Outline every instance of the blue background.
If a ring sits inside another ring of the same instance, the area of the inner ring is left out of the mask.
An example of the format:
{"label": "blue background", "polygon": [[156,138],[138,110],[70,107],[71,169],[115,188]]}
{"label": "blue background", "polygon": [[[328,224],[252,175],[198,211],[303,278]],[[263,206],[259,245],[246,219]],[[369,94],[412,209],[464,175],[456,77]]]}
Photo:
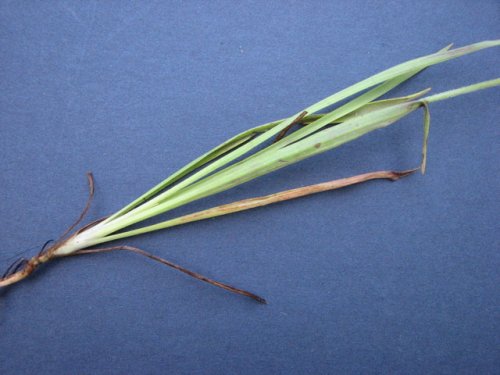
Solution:
{"label": "blue background", "polygon": [[[132,254],[107,254],[55,261],[21,284],[0,292],[0,372],[4,374],[335,374],[390,373],[491,374],[500,372],[499,259],[499,168],[498,127],[500,90],[492,89],[432,105],[428,173],[393,183],[379,181],[135,238],[121,243],[135,245],[207,275],[260,294],[269,300],[267,307],[233,295]],[[500,4],[496,1],[426,1],[237,2],[3,1],[0,5],[0,239],[0,266],[5,268],[18,256],[34,255],[46,240],[57,237],[76,218],[87,196],[85,172],[92,169],[96,178],[96,198],[88,220],[111,213],[195,157],[230,136],[261,123],[287,116],[334,92],[392,65],[436,51],[453,41],[457,46],[500,37]],[[406,169],[419,164],[422,122],[421,111],[384,130],[175,212],[180,212],[379,169]],[[499,49],[484,51],[436,66],[394,91],[394,95],[411,93],[430,86],[438,92],[498,76]]]}

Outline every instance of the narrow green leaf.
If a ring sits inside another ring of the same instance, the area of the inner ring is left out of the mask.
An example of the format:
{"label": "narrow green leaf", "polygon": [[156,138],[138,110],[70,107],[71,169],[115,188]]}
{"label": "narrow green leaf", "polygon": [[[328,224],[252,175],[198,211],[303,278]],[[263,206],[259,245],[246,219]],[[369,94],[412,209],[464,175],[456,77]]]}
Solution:
{"label": "narrow green leaf", "polygon": [[[423,58],[415,59],[386,70],[337,93],[305,109],[306,115],[311,114],[334,104],[350,96],[387,80],[395,79],[393,82],[388,82],[354,100],[350,107],[344,106],[344,110],[331,115],[330,119],[321,119],[321,126],[328,125],[335,116],[346,114],[351,110],[356,109],[384,93],[428,66],[484,48],[488,47],[488,41],[455,50],[451,55],[442,55],[450,52],[450,45],[436,53]],[[220,159],[215,163],[196,173],[163,195],[158,196],[147,203],[142,209],[146,209],[155,205],[171,196],[184,187],[200,179],[241,156],[277,134],[292,123],[301,112],[276,124],[272,123],[267,133],[243,146],[238,151]],[[166,187],[200,166],[206,164],[204,155],[180,171],[175,173],[173,178],[167,179],[111,217],[103,223],[103,225],[143,203]]]}
{"label": "narrow green leaf", "polygon": [[430,88],[402,97],[393,98],[389,99],[375,101],[371,102],[341,118],[336,120],[340,122],[344,122],[349,120],[355,117],[369,113],[369,112],[389,107],[395,104],[400,104],[412,101],[418,99],[430,91]]}
{"label": "narrow green leaf", "polygon": [[426,167],[427,161],[427,153],[428,141],[430,126],[430,111],[428,105],[426,101],[422,101],[424,112],[424,127],[423,142],[422,151],[421,170],[421,174],[425,174]]}
{"label": "narrow green leaf", "polygon": [[233,165],[210,176],[184,189],[182,193],[174,196],[146,210],[138,211],[132,216],[128,217],[126,222],[117,221],[109,223],[106,228],[107,234],[112,233],[122,228],[142,221],[188,203],[225,190],[309,157],[323,152],[355,139],[371,131],[391,124],[421,106],[417,101],[411,103],[397,104],[390,107],[371,112],[315,134],[287,147],[278,150],[271,155],[253,159],[245,163],[241,162]]}
{"label": "narrow green leaf", "polygon": [[470,85],[455,89],[439,93],[429,96],[425,97],[420,100],[430,103],[439,101],[466,94],[474,92],[480,90],[500,86],[500,77],[495,79],[489,80]]}
{"label": "narrow green leaf", "polygon": [[[353,139],[379,127],[388,125],[403,115],[409,109],[414,110],[410,104],[389,106],[390,107],[370,112],[371,119],[365,123],[358,120],[363,116],[308,136],[314,127],[322,127],[334,120],[366,105],[366,95],[372,95],[372,92],[391,85],[391,80],[402,79],[405,75],[412,74],[426,67],[486,48],[500,45],[500,40],[478,43],[448,51],[440,52],[408,61],[386,70],[332,95],[275,125],[259,136],[236,148],[231,152],[221,157],[176,185],[112,221],[96,226],[95,231],[101,235],[105,235],[169,210],[178,206],[227,189],[289,164],[336,146]],[[277,143],[260,152],[222,170],[220,168],[237,159],[280,132],[295,121],[300,116],[312,114],[355,94],[378,84],[382,85],[350,101],[351,106],[342,113],[338,108],[281,141],[289,142],[300,133],[302,137],[300,142],[281,144],[280,152],[266,153],[268,149],[275,149]],[[324,143],[318,140],[313,146],[317,152],[310,148],[312,142],[316,140],[319,134],[329,136],[333,135],[339,139],[328,138]],[[375,118],[383,112],[387,115],[399,109],[402,113],[380,121]],[[475,88],[465,88],[457,93],[448,92],[448,97],[479,89]],[[284,162],[275,159],[279,155],[283,156],[283,152],[292,158]],[[431,96],[431,101],[442,100],[444,96]],[[415,102],[416,107],[420,106],[421,102]]]}

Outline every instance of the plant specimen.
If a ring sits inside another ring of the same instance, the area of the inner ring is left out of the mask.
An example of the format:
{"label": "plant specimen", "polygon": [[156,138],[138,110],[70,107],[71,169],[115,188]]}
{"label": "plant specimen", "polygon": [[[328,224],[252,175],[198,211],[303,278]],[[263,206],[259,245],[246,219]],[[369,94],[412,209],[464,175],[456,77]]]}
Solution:
{"label": "plant specimen", "polygon": [[[55,242],[30,259],[20,259],[11,266],[0,280],[0,288],[19,282],[35,271],[37,267],[55,258],[119,250],[135,252],[174,268],[213,285],[265,302],[263,298],[244,290],[210,279],[137,248],[125,245],[101,247],[105,243],[187,223],[240,211],[306,195],[350,185],[373,179],[385,179],[396,180],[415,171],[378,171],[348,178],[290,190],[262,197],[252,198],[231,203],[137,228],[137,224],[194,201],[224,191],[268,173],[342,145],[372,131],[388,126],[421,107],[424,113],[424,136],[420,169],[424,173],[426,166],[427,144],[430,122],[429,105],[435,102],[482,89],[500,85],[499,78],[428,96],[428,89],[403,97],[379,100],[381,96],[427,67],[480,50],[500,45],[500,40],[482,42],[454,49],[451,45],[435,53],[408,61],[378,73],[330,96],[286,118],[255,127],[237,135],[194,160],[115,213],[75,230],[87,212],[93,195],[93,177],[89,173],[90,198],[79,219]],[[345,104],[337,105],[349,98]]]}

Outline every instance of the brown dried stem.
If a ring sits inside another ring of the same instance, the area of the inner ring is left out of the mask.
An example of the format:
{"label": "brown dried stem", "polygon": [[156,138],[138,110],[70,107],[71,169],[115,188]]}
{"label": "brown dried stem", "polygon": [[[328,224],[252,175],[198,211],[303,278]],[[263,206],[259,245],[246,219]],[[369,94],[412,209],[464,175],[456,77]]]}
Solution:
{"label": "brown dried stem", "polygon": [[[289,190],[265,196],[247,199],[216,207],[177,218],[170,221],[150,226],[151,230],[177,225],[246,210],[317,193],[340,188],[375,179],[388,179],[394,181],[413,173],[416,169],[402,171],[381,171],[373,172]],[[89,190],[89,197],[86,205],[77,221],[65,231],[60,240],[47,250],[41,252],[29,260],[21,259],[14,263],[0,280],[0,288],[19,282],[33,273],[40,265],[60,256],[55,255],[55,250],[69,239],[65,237],[78,225],[88,212],[94,193],[94,183],[92,174],[88,172]],[[266,303],[265,299],[252,293],[209,278],[198,273],[189,270],[176,264],[135,247],[123,245],[110,247],[91,249],[82,249],[64,256],[92,254],[122,250],[136,253],[180,271],[198,280],[203,281],[231,292],[251,298],[261,303]],[[79,234],[104,219],[100,219],[85,226],[75,233]],[[118,236],[126,234],[130,236],[134,234],[134,230],[109,237],[109,240],[118,239]]]}
{"label": "brown dried stem", "polygon": [[129,251],[146,257],[175,269],[188,275],[198,280],[203,281],[231,292],[245,296],[253,299],[260,303],[266,304],[267,303],[265,299],[248,291],[240,289],[224,283],[214,280],[169,261],[138,248],[124,245],[126,246],[119,246],[91,249],[80,250],[68,255],[80,255],[102,253],[122,250],[123,251]]}

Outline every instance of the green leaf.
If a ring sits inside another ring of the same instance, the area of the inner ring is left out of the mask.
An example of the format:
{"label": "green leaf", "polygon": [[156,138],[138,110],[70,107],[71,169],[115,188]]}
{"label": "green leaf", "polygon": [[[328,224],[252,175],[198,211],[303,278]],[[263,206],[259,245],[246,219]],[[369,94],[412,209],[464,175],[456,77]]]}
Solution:
{"label": "green leaf", "polygon": [[428,105],[426,101],[422,101],[424,112],[424,129],[423,142],[422,151],[421,170],[421,174],[425,174],[426,167],[427,161],[427,149],[428,141],[430,126],[430,111]]}
{"label": "green leaf", "polygon": [[[428,102],[440,100],[497,84],[497,80],[452,91],[405,103],[383,101],[370,108],[368,103],[426,67],[486,48],[500,45],[500,40],[477,43],[452,50],[445,50],[400,64],[359,82],[312,105],[292,116],[281,121],[254,128],[263,131],[257,137],[250,139],[256,133],[251,130],[243,133],[201,157],[157,186],[153,193],[148,193],[131,205],[135,205],[129,212],[122,211],[122,216],[113,215],[113,220],[98,224],[92,229],[95,235],[104,236],[187,203],[230,188],[287,165],[335,147],[381,127],[388,125],[422,105],[423,99]],[[360,95],[344,105],[318,118],[305,127],[257,153],[232,165],[226,166],[251,151],[280,132],[298,119],[309,116],[353,95],[377,85],[377,87]],[[364,111],[340,124],[330,128],[322,129],[327,125],[364,107]],[[159,192],[173,181],[202,166],[202,168],[166,191]],[[424,132],[428,137],[428,128]]]}

